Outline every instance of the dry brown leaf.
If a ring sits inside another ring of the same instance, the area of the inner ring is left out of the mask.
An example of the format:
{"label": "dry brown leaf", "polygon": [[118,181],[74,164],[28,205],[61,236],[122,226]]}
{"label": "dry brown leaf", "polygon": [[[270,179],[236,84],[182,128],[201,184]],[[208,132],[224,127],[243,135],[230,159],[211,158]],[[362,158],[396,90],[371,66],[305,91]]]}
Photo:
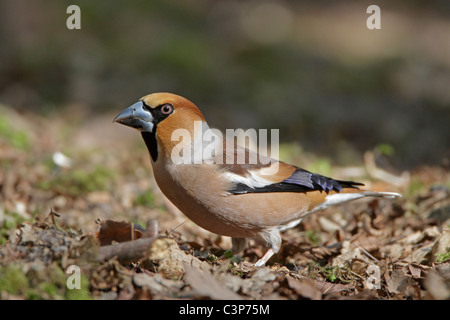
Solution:
{"label": "dry brown leaf", "polygon": [[138,289],[142,290],[136,293],[139,295],[135,298],[146,299],[160,299],[169,296],[178,296],[185,285],[181,280],[167,279],[159,274],[151,274],[147,272],[143,273],[135,273],[132,278],[134,284]]}
{"label": "dry brown leaf", "polygon": [[187,263],[194,267],[208,272],[211,268],[209,264],[200,260],[194,256],[188,255],[178,247],[178,245],[175,240],[168,238],[161,238],[155,240],[152,245],[149,252],[149,259],[157,263],[157,271],[167,278],[173,278],[177,279],[184,275],[184,263]]}
{"label": "dry brown leaf", "polygon": [[119,222],[111,220],[108,220],[100,222],[100,230],[93,233],[93,234],[100,242],[102,246],[110,244],[114,242],[122,242],[129,241],[141,238],[143,231],[139,229],[134,225],[128,222]]}
{"label": "dry brown leaf", "polygon": [[436,264],[434,265],[434,269],[439,272],[439,273],[446,281],[450,281],[450,261],[447,261],[447,262]]}
{"label": "dry brown leaf", "polygon": [[238,295],[226,287],[221,284],[209,271],[204,271],[195,267],[191,266],[190,264],[185,262],[183,264],[185,272],[184,276],[185,280],[195,291],[200,297],[213,299],[218,300],[241,300],[242,298]]}
{"label": "dry brown leaf", "polygon": [[444,279],[439,273],[433,270],[429,271],[424,281],[424,285],[427,290],[427,298],[430,299],[441,300],[445,300],[450,299],[450,287],[449,282]]}
{"label": "dry brown leaf", "polygon": [[355,286],[351,284],[341,284],[337,283],[337,284],[326,282],[319,281],[315,281],[315,284],[317,288],[321,291],[323,295],[340,294],[344,293],[345,294],[351,293],[355,291]]}
{"label": "dry brown leaf", "polygon": [[413,264],[409,264],[408,267],[409,271],[410,271],[413,278],[421,278],[422,276],[422,269],[417,267]]}
{"label": "dry brown leaf", "polygon": [[387,287],[387,290],[392,294],[400,294],[409,286],[413,284],[412,278],[410,276],[406,275],[405,276],[405,271],[401,269],[393,268],[395,269],[390,272],[385,272],[385,279]]}
{"label": "dry brown leaf", "polygon": [[149,260],[156,261],[158,265],[157,269],[159,273],[168,278],[174,278],[179,279],[184,273],[183,261],[185,254],[184,252],[180,250],[176,242],[172,239],[166,238],[156,239],[153,243],[150,249],[149,254]]}
{"label": "dry brown leaf", "polygon": [[322,298],[322,294],[321,290],[317,288],[316,283],[316,282],[310,279],[308,279],[296,280],[290,277],[286,277],[289,287],[295,291],[298,295],[304,298],[314,300],[321,300]]}

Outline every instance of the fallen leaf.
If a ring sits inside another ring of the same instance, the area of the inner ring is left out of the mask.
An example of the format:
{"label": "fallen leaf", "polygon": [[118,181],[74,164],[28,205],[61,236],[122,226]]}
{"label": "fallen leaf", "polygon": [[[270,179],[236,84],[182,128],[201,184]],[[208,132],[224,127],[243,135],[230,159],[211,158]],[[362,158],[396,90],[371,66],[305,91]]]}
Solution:
{"label": "fallen leaf", "polygon": [[315,281],[315,286],[320,290],[323,295],[340,294],[344,293],[347,294],[355,291],[355,286],[351,284],[341,284],[337,283],[337,284],[327,282],[319,281]]}
{"label": "fallen leaf", "polygon": [[[133,240],[142,237],[143,230],[139,227],[128,222],[119,222],[111,220],[108,220],[100,222],[100,230],[92,234],[100,241],[101,246],[112,244],[111,243],[115,242],[123,242]],[[134,237],[132,235],[134,231]]]}
{"label": "fallen leaf", "polygon": [[142,291],[138,292],[138,298],[147,299],[160,299],[169,296],[178,296],[185,285],[181,280],[167,279],[159,274],[139,273],[135,273],[132,278],[134,285],[138,288],[142,289]]}
{"label": "fallen leaf", "polygon": [[385,279],[388,291],[393,294],[400,294],[404,291],[405,291],[408,286],[414,285],[414,283],[411,277],[404,274],[404,270],[395,268],[390,272],[385,272]]}
{"label": "fallen leaf", "polygon": [[433,270],[429,271],[424,281],[424,285],[427,290],[427,298],[430,299],[441,300],[445,300],[450,299],[450,287],[448,283],[439,274],[439,273]]}
{"label": "fallen leaf", "polygon": [[[242,281],[241,290],[243,294],[247,295],[256,299],[259,299],[263,296],[269,295],[273,293],[275,289],[274,286],[276,282],[277,274],[271,271],[269,267],[265,267],[261,268],[258,268],[249,278]],[[274,297],[270,297],[273,299]]]}
{"label": "fallen leaf", "polygon": [[149,259],[157,264],[157,271],[167,278],[173,278],[178,279],[185,274],[184,263],[187,263],[194,267],[205,271],[209,271],[210,267],[208,263],[204,262],[193,256],[187,254],[181,250],[175,240],[168,238],[161,238],[154,240],[149,252]]}
{"label": "fallen leaf", "polygon": [[416,264],[411,263],[411,264],[408,265],[408,268],[412,276],[412,277],[417,279],[422,278],[422,274],[423,272],[422,268],[421,268]]}
{"label": "fallen leaf", "polygon": [[195,291],[198,295],[204,298],[208,298],[218,300],[241,300],[242,298],[238,295],[226,287],[221,284],[209,271],[203,271],[190,265],[190,264],[185,262],[184,265],[185,274],[184,276],[185,280]]}
{"label": "fallen leaf", "polygon": [[295,291],[298,295],[304,298],[314,300],[321,300],[322,296],[322,294],[321,290],[317,288],[316,284],[313,280],[309,279],[296,280],[290,277],[286,277],[289,287]]}

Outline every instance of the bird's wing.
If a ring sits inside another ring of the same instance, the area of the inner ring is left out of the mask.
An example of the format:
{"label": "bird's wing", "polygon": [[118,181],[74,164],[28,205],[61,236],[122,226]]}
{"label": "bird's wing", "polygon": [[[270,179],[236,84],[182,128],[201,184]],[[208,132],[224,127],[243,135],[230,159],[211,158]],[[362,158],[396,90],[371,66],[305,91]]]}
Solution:
{"label": "bird's wing", "polygon": [[233,194],[252,193],[281,192],[300,192],[323,191],[327,193],[333,191],[339,192],[346,188],[351,188],[358,189],[358,186],[362,186],[364,184],[358,182],[350,181],[337,180],[307,171],[298,167],[291,176],[279,182],[273,182],[269,180],[262,175],[258,174],[256,170],[248,170],[248,175],[245,176],[229,174],[229,176],[235,183],[234,187],[228,191]]}
{"label": "bird's wing", "polygon": [[[238,164],[234,162],[220,165],[221,174],[225,175],[233,184],[228,191],[233,194],[254,193],[283,192],[300,192],[323,191],[327,193],[332,191],[339,192],[346,188],[352,188],[356,189],[364,184],[358,182],[338,180],[314,173],[286,163],[265,157],[259,157],[259,162],[253,163]],[[246,160],[250,158],[253,152],[245,149]]]}

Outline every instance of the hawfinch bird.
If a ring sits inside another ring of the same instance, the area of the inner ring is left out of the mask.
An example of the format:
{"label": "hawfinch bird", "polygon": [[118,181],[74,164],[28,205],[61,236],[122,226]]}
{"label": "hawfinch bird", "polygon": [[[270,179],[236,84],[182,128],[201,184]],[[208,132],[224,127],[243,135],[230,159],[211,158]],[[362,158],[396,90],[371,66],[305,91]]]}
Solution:
{"label": "hawfinch bird", "polygon": [[209,231],[220,235],[232,237],[232,253],[238,253],[246,247],[246,238],[256,238],[264,241],[269,250],[256,262],[255,266],[263,266],[271,256],[279,251],[282,242],[280,232],[296,226],[305,217],[316,211],[352,200],[367,197],[381,197],[394,198],[400,196],[398,193],[366,191],[360,190],[361,183],[332,179],[271,158],[236,145],[231,141],[223,140],[219,131],[209,128],[204,117],[195,104],[180,96],[169,93],[154,93],[144,97],[117,116],[113,121],[139,130],[149,151],[155,179],[158,185],[167,198],[189,218],[198,225]]}

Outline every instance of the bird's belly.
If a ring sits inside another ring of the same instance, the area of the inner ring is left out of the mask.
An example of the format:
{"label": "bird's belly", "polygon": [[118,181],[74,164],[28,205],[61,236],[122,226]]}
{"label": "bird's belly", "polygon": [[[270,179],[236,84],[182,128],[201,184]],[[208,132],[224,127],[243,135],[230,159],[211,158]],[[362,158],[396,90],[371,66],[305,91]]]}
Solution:
{"label": "bird's belly", "polygon": [[231,207],[223,207],[223,203],[210,203],[209,199],[194,198],[185,192],[179,192],[171,190],[167,192],[161,189],[166,196],[182,213],[199,226],[211,232],[225,236],[236,237],[253,237],[262,229],[258,225],[239,218],[239,213]]}
{"label": "bird's belly", "polygon": [[154,170],[156,180],[161,190],[170,201],[192,221],[208,231],[222,235],[234,237],[254,237],[262,230],[268,228],[276,228],[280,229],[296,220],[307,211],[310,205],[310,199],[301,193],[263,193],[231,194],[227,191],[230,187],[230,182],[226,179],[218,180],[216,171],[203,168],[200,174],[197,167],[193,166],[188,167],[170,166],[169,168],[165,167],[164,170]]}
{"label": "bird's belly", "polygon": [[164,190],[164,186],[161,190],[173,204],[185,214],[188,218],[201,227],[211,232],[225,236],[236,237],[254,237],[262,230],[268,228],[276,228],[280,229],[298,220],[301,215],[306,212],[309,205],[308,199],[301,194],[288,193],[252,194],[238,195],[221,193],[217,194],[196,193],[195,196],[183,189],[174,189]]}

